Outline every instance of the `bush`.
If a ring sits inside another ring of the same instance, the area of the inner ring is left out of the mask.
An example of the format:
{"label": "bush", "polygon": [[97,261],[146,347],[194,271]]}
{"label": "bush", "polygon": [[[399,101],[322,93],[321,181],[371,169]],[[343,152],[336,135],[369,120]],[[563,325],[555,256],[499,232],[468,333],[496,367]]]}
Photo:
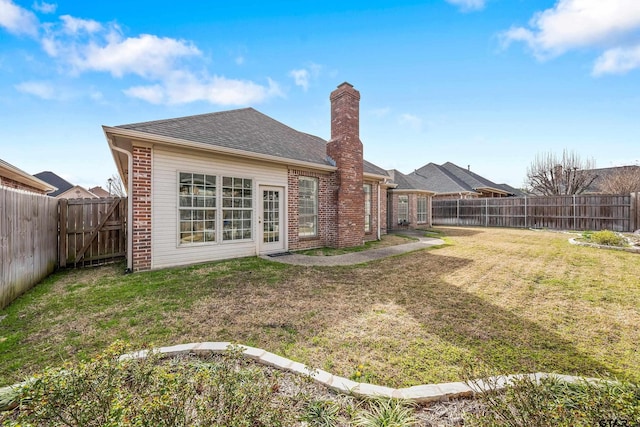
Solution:
{"label": "bush", "polygon": [[299,402],[306,396],[287,396],[278,392],[278,377],[268,371],[241,361],[237,351],[211,362],[196,360],[161,361],[157,355],[151,355],[145,359],[118,361],[118,356],[125,351],[123,344],[115,344],[102,354],[89,361],[67,366],[61,369],[47,369],[22,388],[18,407],[13,412],[0,416],[0,421],[5,417],[5,426],[31,425],[38,426],[57,426],[61,425],[80,426],[212,426],[240,427],[293,425],[300,410]]}
{"label": "bush", "polygon": [[518,427],[536,426],[541,427],[587,427],[604,425],[609,426],[633,426],[640,425],[640,386],[632,383],[612,381],[600,381],[594,382],[582,381],[571,383],[563,381],[556,377],[543,378],[538,382],[528,376],[515,381],[503,392],[499,392],[494,388],[483,394],[480,398],[485,407],[484,413],[468,415],[465,419],[471,426],[482,427],[495,427],[499,426]]}
{"label": "bush", "polygon": [[414,408],[409,407],[402,401],[395,399],[374,399],[369,402],[369,408],[358,413],[354,421],[354,425],[360,427],[408,427],[416,425],[417,421],[415,414]]}
{"label": "bush", "polygon": [[[624,237],[612,231],[608,230],[601,230],[601,231],[590,233],[587,238],[590,242],[602,245],[611,246],[627,246],[627,242]],[[582,235],[587,236],[586,233]]]}

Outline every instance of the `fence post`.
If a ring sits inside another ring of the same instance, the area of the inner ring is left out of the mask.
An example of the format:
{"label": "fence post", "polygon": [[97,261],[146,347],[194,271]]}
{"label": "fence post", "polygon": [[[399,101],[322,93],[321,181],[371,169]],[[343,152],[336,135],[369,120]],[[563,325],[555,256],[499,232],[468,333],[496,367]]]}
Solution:
{"label": "fence post", "polygon": [[460,199],[457,199],[457,203],[456,220],[456,225],[460,226]]}
{"label": "fence post", "polygon": [[574,231],[577,227],[576,226],[577,221],[576,206],[576,196],[577,195],[573,194],[572,200],[573,206],[572,204],[573,212],[573,224],[572,228]]}
{"label": "fence post", "polygon": [[630,194],[630,220],[631,232],[640,229],[640,201],[638,195],[640,194],[637,192]]}
{"label": "fence post", "polygon": [[528,228],[528,215],[527,200],[527,196],[525,196],[524,199],[524,228]]}
{"label": "fence post", "polygon": [[485,199],[485,227],[488,227],[488,199],[489,198]]}
{"label": "fence post", "polygon": [[63,198],[64,199],[59,199],[58,205],[59,213],[58,217],[59,224],[58,229],[59,231],[58,236],[59,258],[59,267],[66,267],[67,255],[67,227],[68,205],[68,200]]}

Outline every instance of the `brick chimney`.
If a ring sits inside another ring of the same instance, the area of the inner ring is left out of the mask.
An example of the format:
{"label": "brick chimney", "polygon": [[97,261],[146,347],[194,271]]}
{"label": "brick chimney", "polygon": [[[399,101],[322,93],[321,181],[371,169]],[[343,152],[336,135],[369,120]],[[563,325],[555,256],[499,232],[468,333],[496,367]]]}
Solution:
{"label": "brick chimney", "polygon": [[338,187],[337,200],[337,247],[349,247],[363,244],[364,236],[364,203],[363,180],[363,146],[359,137],[359,109],[360,93],[350,84],[345,82],[332,92],[330,97],[331,105],[331,139],[327,145],[327,154],[336,162]]}

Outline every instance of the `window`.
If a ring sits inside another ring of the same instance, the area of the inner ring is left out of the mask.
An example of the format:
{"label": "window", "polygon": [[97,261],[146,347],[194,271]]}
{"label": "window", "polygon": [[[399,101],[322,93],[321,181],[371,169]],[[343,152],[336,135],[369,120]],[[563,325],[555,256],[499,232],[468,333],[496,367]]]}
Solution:
{"label": "window", "polygon": [[179,173],[179,216],[180,244],[196,243],[203,242],[216,242],[216,177],[202,174]]}
{"label": "window", "polygon": [[363,184],[364,196],[364,215],[365,213],[364,222],[365,232],[371,232],[371,196],[372,188],[371,184]]}
{"label": "window", "polygon": [[409,222],[408,211],[408,196],[404,195],[399,195],[398,198],[398,223],[402,223],[406,224]]}
{"label": "window", "polygon": [[421,196],[420,195],[417,199],[417,222],[420,223],[426,223],[427,221],[427,197]]}
{"label": "window", "polygon": [[318,210],[318,183],[317,179],[308,177],[299,177],[299,193],[298,197],[299,201],[298,224],[300,237],[312,237],[317,236]]}
{"label": "window", "polygon": [[252,191],[252,180],[242,178],[222,177],[222,199],[223,241],[244,240],[252,238],[252,217],[253,211],[252,202],[253,198]]}

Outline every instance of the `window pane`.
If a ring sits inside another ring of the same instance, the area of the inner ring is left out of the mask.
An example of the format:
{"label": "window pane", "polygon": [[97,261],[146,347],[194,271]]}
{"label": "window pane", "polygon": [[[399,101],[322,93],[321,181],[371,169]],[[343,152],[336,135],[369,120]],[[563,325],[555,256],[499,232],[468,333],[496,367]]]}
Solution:
{"label": "window pane", "polygon": [[298,218],[299,236],[304,237],[311,237],[317,235],[317,225],[318,219],[317,215],[318,211],[318,182],[316,178],[304,177],[299,177],[299,193],[298,197],[299,201],[298,214]]}
{"label": "window pane", "polygon": [[208,242],[214,242],[216,239],[215,219],[216,195],[216,177],[203,174],[196,174],[181,172],[179,175],[179,184],[178,188],[179,196],[179,214],[180,244],[186,244]]}

